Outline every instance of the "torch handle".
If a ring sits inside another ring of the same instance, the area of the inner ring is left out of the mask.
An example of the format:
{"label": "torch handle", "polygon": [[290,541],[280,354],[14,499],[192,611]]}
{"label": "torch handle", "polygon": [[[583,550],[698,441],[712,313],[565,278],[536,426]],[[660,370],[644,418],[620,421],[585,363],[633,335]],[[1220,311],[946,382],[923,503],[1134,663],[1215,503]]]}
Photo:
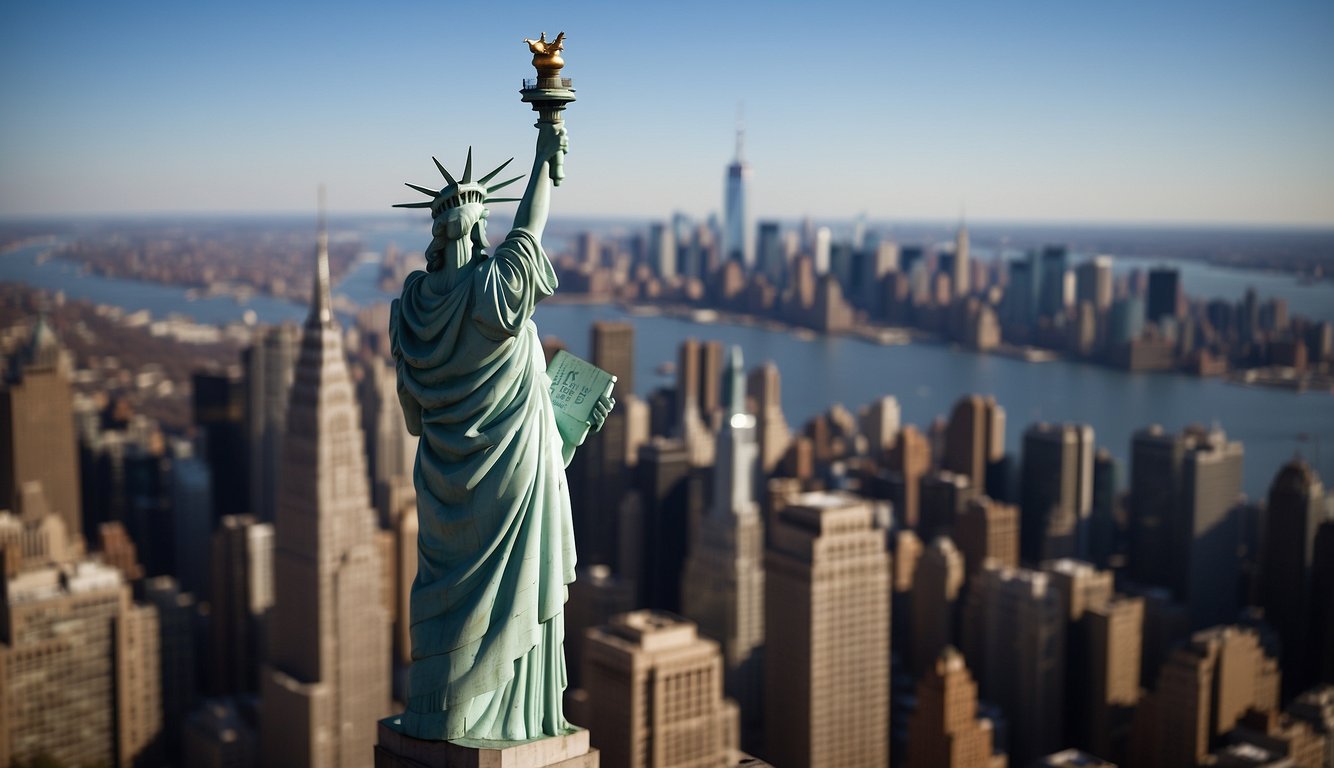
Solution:
{"label": "torch handle", "polygon": [[[564,150],[555,154],[549,162],[549,177],[552,182],[553,186],[560,186],[564,178],[563,165]],[[558,125],[564,122],[560,114],[564,107],[553,110],[539,110],[539,120],[535,125],[539,126],[544,123],[552,125]]]}

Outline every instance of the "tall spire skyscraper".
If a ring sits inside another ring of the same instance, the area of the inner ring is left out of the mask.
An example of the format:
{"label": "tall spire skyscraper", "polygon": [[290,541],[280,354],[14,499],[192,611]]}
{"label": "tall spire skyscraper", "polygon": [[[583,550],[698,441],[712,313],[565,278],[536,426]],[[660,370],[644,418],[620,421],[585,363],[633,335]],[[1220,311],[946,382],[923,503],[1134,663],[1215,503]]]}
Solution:
{"label": "tall spire skyscraper", "polygon": [[952,264],[952,279],[954,296],[960,298],[968,296],[971,291],[971,267],[969,247],[969,236],[965,221],[961,216],[959,227],[956,234],[955,247]]}
{"label": "tall spire skyscraper", "polygon": [[749,165],[743,160],[743,146],[744,132],[738,120],[735,160],[727,167],[725,190],[723,253],[725,259],[740,261],[748,270],[754,267],[754,251],[752,234],[747,213],[746,188],[750,173]]}
{"label": "tall spire skyscraper", "polygon": [[760,653],[764,640],[764,611],[763,530],[754,491],[759,450],[755,417],[745,411],[746,383],[740,347],[732,347],[724,380],[724,400],[726,415],[717,439],[712,506],[697,521],[684,571],[682,595],[683,614],[697,622],[701,632],[719,641],[723,650],[725,691],[740,704],[743,747],[748,750],[758,747],[762,710],[761,688],[763,671]]}
{"label": "tall spire skyscraper", "polygon": [[382,601],[382,571],[367,480],[363,435],[340,336],[331,308],[327,243],[322,204],[312,305],[303,331],[288,408],[287,433],[283,443],[273,552],[274,594],[268,664],[262,679],[262,748],[264,765],[358,768],[372,762],[377,720],[390,712],[389,618]]}

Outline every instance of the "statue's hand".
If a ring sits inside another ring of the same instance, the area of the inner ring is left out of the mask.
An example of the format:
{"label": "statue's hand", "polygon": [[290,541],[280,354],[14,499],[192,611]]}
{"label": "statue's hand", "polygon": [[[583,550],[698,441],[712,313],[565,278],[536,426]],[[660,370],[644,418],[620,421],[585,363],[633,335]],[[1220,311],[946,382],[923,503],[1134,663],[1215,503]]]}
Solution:
{"label": "statue's hand", "polygon": [[560,123],[555,124],[539,122],[538,127],[539,132],[536,153],[536,163],[539,164],[553,160],[568,151],[568,136],[565,126]]}
{"label": "statue's hand", "polygon": [[590,415],[590,425],[593,431],[600,431],[604,425],[607,417],[615,405],[615,399],[609,396],[603,396],[595,403]]}

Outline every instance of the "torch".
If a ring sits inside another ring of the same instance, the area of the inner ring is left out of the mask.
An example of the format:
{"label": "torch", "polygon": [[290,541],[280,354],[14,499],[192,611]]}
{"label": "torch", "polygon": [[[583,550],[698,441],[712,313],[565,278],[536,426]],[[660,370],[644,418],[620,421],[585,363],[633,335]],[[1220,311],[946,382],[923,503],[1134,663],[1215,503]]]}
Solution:
{"label": "torch", "polygon": [[[538,40],[524,39],[533,54],[532,62],[537,72],[537,78],[525,79],[520,93],[522,101],[531,105],[538,114],[538,123],[557,124],[563,122],[562,113],[568,103],[575,100],[571,79],[561,77],[560,72],[565,63],[559,54],[563,48],[564,32],[559,33],[554,40],[547,42],[544,31]],[[550,177],[553,185],[559,186],[564,177],[563,170],[563,153],[559,153],[550,161]]]}

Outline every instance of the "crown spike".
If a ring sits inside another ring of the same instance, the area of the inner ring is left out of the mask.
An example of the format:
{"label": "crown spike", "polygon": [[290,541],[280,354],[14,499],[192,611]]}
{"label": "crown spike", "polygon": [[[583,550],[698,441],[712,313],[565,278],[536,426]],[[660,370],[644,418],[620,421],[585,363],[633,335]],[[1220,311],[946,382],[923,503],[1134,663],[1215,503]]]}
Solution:
{"label": "crown spike", "polygon": [[495,203],[512,202],[516,202],[521,200],[521,198],[488,198],[484,201],[487,203]]}
{"label": "crown spike", "polygon": [[447,182],[451,185],[457,185],[456,181],[440,162],[433,156],[431,157],[439,171]]}
{"label": "crown spike", "polygon": [[514,182],[524,178],[524,175],[520,175],[499,183],[488,188],[487,191],[489,193],[497,191]]}
{"label": "crown spike", "polygon": [[468,152],[467,159],[463,176],[462,183],[466,184],[472,182],[472,148],[470,145]]}
{"label": "crown spike", "polygon": [[410,183],[405,183],[405,185],[413,189],[433,198],[438,195],[438,191],[430,189]]}
{"label": "crown spike", "polygon": [[417,202],[398,204],[393,204],[392,207],[407,208],[429,208],[433,205],[433,201],[424,201],[422,202]]}
{"label": "crown spike", "polygon": [[487,184],[490,180],[500,173],[514,158],[512,157],[483,177],[479,179],[477,183],[483,185]]}

